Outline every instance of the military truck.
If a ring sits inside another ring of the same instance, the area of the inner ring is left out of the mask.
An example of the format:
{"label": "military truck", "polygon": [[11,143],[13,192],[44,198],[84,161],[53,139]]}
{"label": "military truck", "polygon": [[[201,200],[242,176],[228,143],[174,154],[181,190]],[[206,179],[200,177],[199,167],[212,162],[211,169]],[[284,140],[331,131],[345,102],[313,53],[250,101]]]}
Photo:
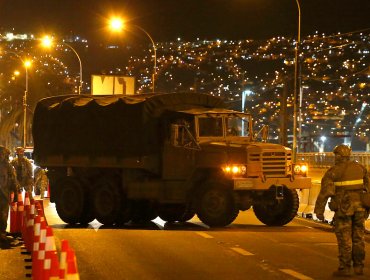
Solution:
{"label": "military truck", "polygon": [[221,99],[208,94],[186,93],[164,94],[120,95],[107,96],[75,95],[49,97],[39,101],[35,109],[33,122],[34,158],[36,164],[47,169],[50,182],[50,200],[55,203],[60,218],[67,223],[87,223],[96,218],[100,222],[108,225],[151,220],[158,216],[168,222],[186,222],[196,214],[201,221],[211,227],[223,227],[233,222],[240,212],[252,207],[257,218],[263,223],[270,226],[281,226],[291,221],[297,213],[299,200],[296,189],[310,188],[312,182],[292,160],[292,150],[279,144],[266,143],[266,126],[262,131],[262,141],[255,140],[259,137],[253,130],[253,122],[250,114],[229,109]]}

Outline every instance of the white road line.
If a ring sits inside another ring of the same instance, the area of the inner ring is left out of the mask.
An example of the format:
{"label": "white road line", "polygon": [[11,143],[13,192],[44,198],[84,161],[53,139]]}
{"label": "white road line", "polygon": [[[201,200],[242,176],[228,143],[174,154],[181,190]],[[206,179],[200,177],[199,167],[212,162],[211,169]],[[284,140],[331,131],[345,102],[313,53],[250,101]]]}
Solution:
{"label": "white road line", "polygon": [[237,247],[233,247],[230,249],[244,256],[248,256],[255,255],[241,248]]}
{"label": "white road line", "polygon": [[307,276],[290,269],[281,269],[279,270],[297,279],[304,280],[313,280],[313,278]]}
{"label": "white road line", "polygon": [[206,233],[202,232],[196,232],[196,234],[197,234],[203,237],[203,238],[210,239],[214,238],[214,237]]}

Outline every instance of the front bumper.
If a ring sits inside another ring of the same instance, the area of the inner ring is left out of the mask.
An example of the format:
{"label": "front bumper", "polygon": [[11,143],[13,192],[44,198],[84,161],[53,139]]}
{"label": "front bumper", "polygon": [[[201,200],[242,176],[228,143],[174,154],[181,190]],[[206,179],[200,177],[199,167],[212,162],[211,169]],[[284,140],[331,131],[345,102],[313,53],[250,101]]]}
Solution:
{"label": "front bumper", "polygon": [[311,178],[307,177],[298,177],[298,176],[293,179],[289,178],[267,178],[264,180],[260,178],[233,178],[234,184],[234,190],[266,190],[273,186],[285,186],[291,189],[307,189],[311,188]]}

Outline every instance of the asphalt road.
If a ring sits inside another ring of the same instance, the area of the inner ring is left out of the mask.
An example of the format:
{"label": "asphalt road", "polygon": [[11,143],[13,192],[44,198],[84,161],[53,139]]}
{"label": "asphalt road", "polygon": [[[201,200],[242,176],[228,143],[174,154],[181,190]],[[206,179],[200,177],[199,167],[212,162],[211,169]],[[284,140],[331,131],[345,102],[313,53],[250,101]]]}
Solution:
{"label": "asphalt road", "polygon": [[[165,224],[159,219],[147,224],[137,225],[129,225],[119,228],[106,228],[96,221],[82,228],[70,227],[63,223],[58,217],[55,211],[54,204],[46,204],[45,208],[48,221],[53,228],[57,243],[62,239],[67,239],[76,253],[79,271],[81,279],[164,279],[271,279],[331,279],[332,272],[338,268],[336,240],[330,226],[300,218],[296,218],[285,227],[267,227],[258,221],[251,210],[241,213],[235,222],[228,227],[220,229],[210,229],[195,218],[188,223],[182,224]],[[367,246],[367,257],[365,274],[370,275],[370,246]],[[364,276],[357,279],[368,279]]]}

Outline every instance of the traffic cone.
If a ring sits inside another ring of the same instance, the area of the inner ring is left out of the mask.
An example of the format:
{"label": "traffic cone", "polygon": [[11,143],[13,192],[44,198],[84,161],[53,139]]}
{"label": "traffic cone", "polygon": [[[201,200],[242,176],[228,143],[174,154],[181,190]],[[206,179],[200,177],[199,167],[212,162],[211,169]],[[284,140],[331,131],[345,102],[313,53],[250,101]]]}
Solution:
{"label": "traffic cone", "polygon": [[36,279],[37,280],[42,279],[43,273],[43,267],[45,256],[46,231],[46,224],[43,219],[40,215],[36,215],[35,219],[34,230],[34,242],[32,256],[32,279]]}
{"label": "traffic cone", "polygon": [[13,202],[11,203],[10,212],[10,233],[17,233],[17,202]]}
{"label": "traffic cone", "polygon": [[28,218],[30,211],[30,202],[29,193],[27,192],[25,193],[24,204],[24,209],[22,219],[23,219],[22,224],[21,232],[24,243],[26,244],[28,243],[27,226]]}
{"label": "traffic cone", "polygon": [[65,280],[78,280],[80,279],[77,267],[77,264],[75,255],[74,250],[70,248],[67,252],[67,271],[66,275]]}
{"label": "traffic cone", "polygon": [[46,198],[50,198],[50,184],[49,182],[47,189],[47,194],[43,197]]}
{"label": "traffic cone", "polygon": [[59,277],[61,280],[65,279],[67,266],[67,253],[69,249],[69,247],[68,240],[63,240],[65,239],[61,240],[61,245],[60,260],[59,273]]}
{"label": "traffic cone", "polygon": [[26,232],[27,240],[26,244],[26,248],[28,252],[32,252],[33,251],[34,235],[34,218],[35,206],[33,198],[31,201],[31,205],[27,220]]}
{"label": "traffic cone", "polygon": [[23,196],[21,191],[19,191],[17,195],[17,200],[18,202],[23,201]]}
{"label": "traffic cone", "polygon": [[43,204],[43,200],[36,200],[35,205],[37,212],[37,213],[43,217],[44,217],[45,221],[46,224],[48,225],[47,221],[45,217],[44,209]]}
{"label": "traffic cone", "polygon": [[57,252],[56,250],[48,252],[49,257],[47,258],[45,258],[43,270],[44,270],[43,280],[59,280],[59,264]]}
{"label": "traffic cone", "polygon": [[44,254],[41,254],[41,257],[43,256],[44,258],[43,260],[41,259],[41,264],[42,262],[41,268],[42,266],[42,272],[43,278],[39,278],[42,279],[49,279],[44,277],[47,276],[48,276],[48,271],[45,270],[45,263],[46,261],[51,259],[52,252],[55,251],[56,251],[55,239],[54,237],[52,228],[48,226],[46,226],[46,238],[45,243]]}
{"label": "traffic cone", "polygon": [[30,205],[30,201],[29,192],[25,192],[24,203],[25,207],[27,205]]}
{"label": "traffic cone", "polygon": [[47,226],[46,229],[46,238],[45,247],[45,251],[48,252],[56,250],[55,238],[53,234],[53,231],[51,227]]}
{"label": "traffic cone", "polygon": [[22,200],[19,200],[17,204],[17,210],[16,229],[16,233],[21,233],[22,228],[23,224],[23,218],[24,206]]}

